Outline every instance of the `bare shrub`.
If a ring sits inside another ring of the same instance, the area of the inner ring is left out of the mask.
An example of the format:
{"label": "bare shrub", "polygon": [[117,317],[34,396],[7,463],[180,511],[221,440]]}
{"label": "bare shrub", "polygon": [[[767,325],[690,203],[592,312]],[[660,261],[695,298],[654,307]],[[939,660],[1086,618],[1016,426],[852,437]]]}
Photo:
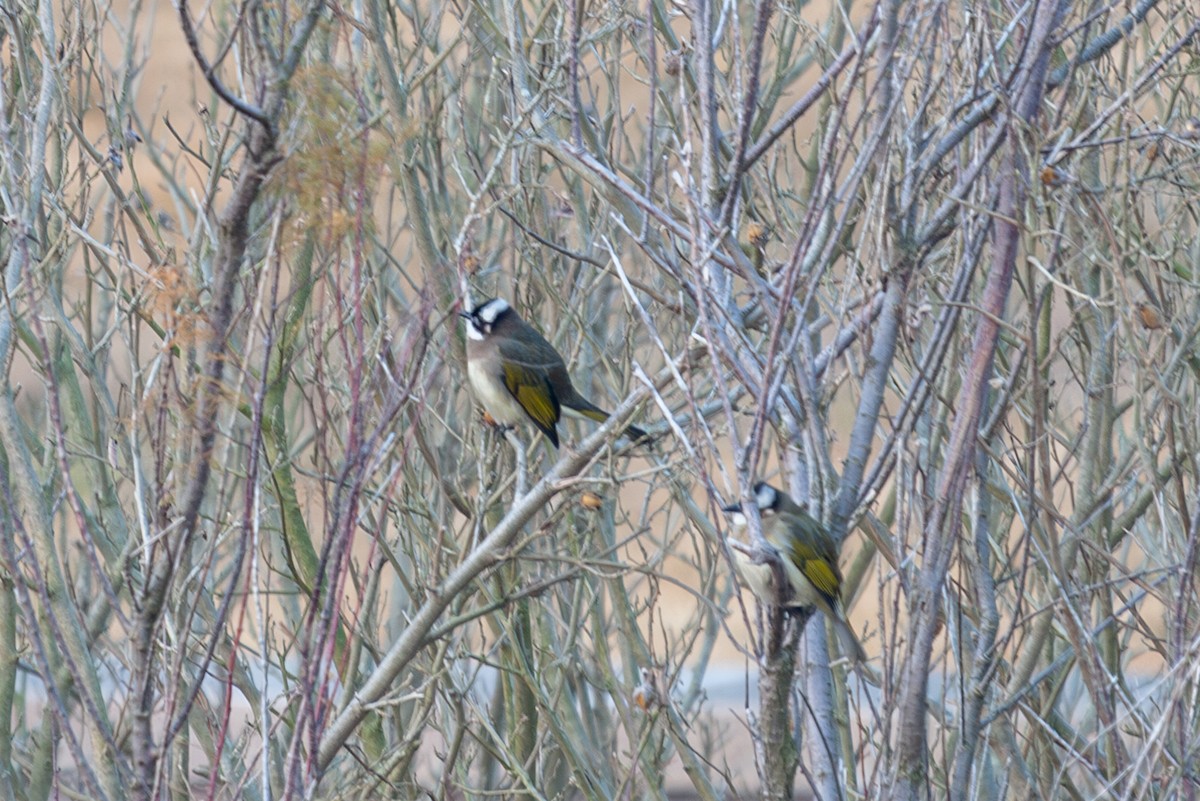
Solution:
{"label": "bare shrub", "polygon": [[[19,0],[0,8],[0,249],[5,265],[0,350],[8,380],[0,398],[0,718],[0,785],[13,797],[662,797],[683,783],[703,799],[742,795],[917,798],[1189,798],[1195,796],[1197,600],[1197,167],[1200,151],[1195,12],[1185,0],[1119,6],[898,3],[827,8],[762,3],[463,3],[195,6],[183,0],[169,18],[148,8]],[[861,672],[832,659],[821,617],[786,616],[736,591],[720,509],[765,476],[804,500],[844,547],[845,603],[874,660]],[[466,388],[459,309],[492,295],[506,296],[561,351],[582,390],[614,414],[604,426],[565,424],[558,452],[529,428],[502,435],[481,425]],[[740,653],[755,693],[712,699],[714,664]],[[615,435],[633,420],[657,436],[654,448],[626,447]],[[172,58],[191,69],[160,89],[157,66]]]}

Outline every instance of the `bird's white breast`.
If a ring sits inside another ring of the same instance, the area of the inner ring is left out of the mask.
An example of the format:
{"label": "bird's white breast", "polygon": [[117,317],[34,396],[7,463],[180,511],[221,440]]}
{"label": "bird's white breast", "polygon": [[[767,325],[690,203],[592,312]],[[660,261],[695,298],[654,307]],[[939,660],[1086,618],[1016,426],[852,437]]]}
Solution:
{"label": "bird's white breast", "polygon": [[469,382],[478,401],[482,406],[497,422],[508,425],[514,425],[526,420],[526,414],[496,374],[477,360],[469,360],[467,366]]}
{"label": "bird's white breast", "polygon": [[[780,598],[787,593],[781,593],[777,590],[774,570],[769,563],[757,563],[748,555],[737,549],[733,549],[734,562],[741,580],[762,602],[771,605],[778,605]],[[804,576],[798,567],[792,563],[784,553],[780,552],[779,555],[783,564],[783,572],[791,586],[784,607],[806,607],[819,605],[820,595],[809,581]]]}
{"label": "bird's white breast", "polygon": [[761,601],[769,605],[777,605],[779,596],[776,591],[773,571],[769,564],[756,563],[747,554],[735,549],[732,552],[739,577],[745,586]]}

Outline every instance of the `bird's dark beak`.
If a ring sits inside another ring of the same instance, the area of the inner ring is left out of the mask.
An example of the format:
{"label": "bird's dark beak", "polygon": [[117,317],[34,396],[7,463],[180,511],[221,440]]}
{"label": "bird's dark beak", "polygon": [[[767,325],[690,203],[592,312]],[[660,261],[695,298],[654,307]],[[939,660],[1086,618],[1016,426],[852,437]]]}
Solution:
{"label": "bird's dark beak", "polygon": [[461,317],[466,319],[470,319],[473,315],[468,311],[461,311],[456,314]]}
{"label": "bird's dark beak", "polygon": [[737,503],[729,506],[722,507],[722,511],[726,513],[739,513],[742,511],[742,507],[741,503]]}

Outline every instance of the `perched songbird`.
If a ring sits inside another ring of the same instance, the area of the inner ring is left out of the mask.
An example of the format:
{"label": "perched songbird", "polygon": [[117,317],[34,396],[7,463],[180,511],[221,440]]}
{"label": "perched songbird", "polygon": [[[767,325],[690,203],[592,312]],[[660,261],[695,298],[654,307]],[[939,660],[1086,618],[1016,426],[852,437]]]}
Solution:
{"label": "perched songbird", "polygon": [[[750,555],[736,548],[732,549],[736,568],[743,581],[763,603],[791,610],[814,607],[826,615],[835,629],[845,655],[855,662],[865,662],[866,654],[843,614],[840,594],[842,578],[838,564],[838,546],[822,524],[811,516],[787,494],[761,481],[754,486],[755,503],[759,511],[764,538],[780,555],[787,586],[780,590],[775,579],[776,572],[770,562],[756,562]],[[745,527],[747,520],[739,503],[724,508],[736,528]]]}
{"label": "perched songbird", "polygon": [[[550,440],[557,449],[559,442],[557,427],[563,409],[598,422],[606,421],[610,415],[580,395],[573,386],[561,356],[539,332],[520,317],[503,298],[495,298],[483,302],[470,311],[459,314],[467,320],[467,347],[468,379],[479,402],[496,423],[514,425],[525,419],[532,421]],[[630,425],[624,433],[636,442],[648,439],[646,432]]]}

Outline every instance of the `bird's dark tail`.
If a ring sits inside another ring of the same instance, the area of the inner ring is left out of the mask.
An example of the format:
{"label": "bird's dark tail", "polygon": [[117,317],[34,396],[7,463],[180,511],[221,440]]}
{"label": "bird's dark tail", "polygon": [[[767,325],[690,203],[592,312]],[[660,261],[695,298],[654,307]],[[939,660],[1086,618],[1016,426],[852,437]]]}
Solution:
{"label": "bird's dark tail", "polygon": [[839,617],[835,617],[832,622],[837,634],[843,655],[856,664],[861,664],[867,662],[867,655],[860,641],[847,621]]}
{"label": "bird's dark tail", "polygon": [[[600,423],[604,422],[610,417],[608,413],[580,397],[569,403],[564,402],[562,405],[580,415]],[[630,425],[621,433],[635,444],[648,445],[654,441],[652,436],[643,430],[633,425]]]}

